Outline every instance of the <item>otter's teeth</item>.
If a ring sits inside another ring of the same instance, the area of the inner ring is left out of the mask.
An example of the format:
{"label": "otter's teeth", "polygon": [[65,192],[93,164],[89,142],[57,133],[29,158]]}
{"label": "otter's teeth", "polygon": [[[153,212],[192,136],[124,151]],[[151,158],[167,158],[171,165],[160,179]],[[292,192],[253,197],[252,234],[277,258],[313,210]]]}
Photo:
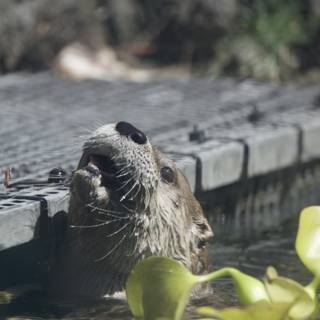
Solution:
{"label": "otter's teeth", "polygon": [[99,168],[94,164],[95,163],[90,162],[89,163],[86,167],[86,169],[87,171],[95,176],[97,176],[97,177],[101,175]]}

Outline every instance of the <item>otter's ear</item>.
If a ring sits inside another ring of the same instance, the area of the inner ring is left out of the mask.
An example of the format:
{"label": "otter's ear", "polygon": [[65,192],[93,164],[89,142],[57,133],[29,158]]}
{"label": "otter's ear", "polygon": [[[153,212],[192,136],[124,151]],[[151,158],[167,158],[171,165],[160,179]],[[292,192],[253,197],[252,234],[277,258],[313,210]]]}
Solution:
{"label": "otter's ear", "polygon": [[206,218],[202,215],[197,215],[199,216],[193,217],[193,222],[195,223],[197,231],[197,234],[200,240],[202,241],[206,241],[213,237],[213,232]]}
{"label": "otter's ear", "polygon": [[203,211],[199,203],[197,201],[195,202],[194,203],[194,208],[192,212],[192,219],[195,226],[197,236],[201,242],[205,242],[214,236],[213,232],[206,218],[203,213]]}

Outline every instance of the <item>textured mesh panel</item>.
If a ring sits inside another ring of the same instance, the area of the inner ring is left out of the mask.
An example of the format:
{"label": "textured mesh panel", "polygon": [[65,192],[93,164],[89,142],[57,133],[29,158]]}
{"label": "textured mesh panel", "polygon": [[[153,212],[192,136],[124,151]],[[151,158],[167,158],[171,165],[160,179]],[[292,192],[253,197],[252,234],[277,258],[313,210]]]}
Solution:
{"label": "textured mesh panel", "polygon": [[[68,196],[66,188],[60,185],[49,185],[45,182],[51,169],[60,166],[69,172],[74,169],[80,156],[82,143],[90,131],[103,124],[122,120],[130,122],[148,134],[156,146],[165,151],[177,161],[188,177],[193,189],[200,193],[214,184],[215,173],[221,169],[215,168],[212,174],[202,169],[211,164],[219,155],[220,146],[232,142],[244,150],[243,158],[238,179],[246,179],[247,167],[250,159],[250,148],[257,145],[247,137],[258,137],[259,141],[264,139],[265,130],[254,128],[267,127],[272,132],[272,125],[293,127],[301,136],[303,125],[298,123],[299,114],[316,113],[314,102],[319,93],[319,88],[307,88],[298,90],[293,87],[278,88],[277,86],[250,81],[238,82],[234,80],[188,79],[146,83],[104,82],[94,81],[74,82],[58,79],[46,72],[34,75],[22,75],[18,74],[3,76],[0,80],[0,171],[2,175],[7,168],[12,168],[13,183],[24,179],[44,180],[43,184],[21,185],[15,188],[0,188],[0,221],[1,235],[0,248],[6,248],[29,241],[40,234],[37,222],[46,203],[45,214],[49,217],[62,210],[67,210]],[[277,215],[279,204],[279,191],[285,180],[281,179],[270,183],[261,190],[255,186],[245,199],[239,198],[231,213],[228,208],[215,206],[211,212],[217,212],[218,225],[224,226],[226,214],[231,216],[235,215],[237,224],[242,227],[242,216],[254,215],[256,211]],[[197,130],[204,131],[203,141],[189,141],[190,134],[194,129],[194,125],[199,125]],[[296,178],[295,186],[309,184],[312,174],[308,174],[302,178]],[[213,158],[207,157],[211,141],[215,141],[217,146]],[[252,221],[252,228],[256,228],[263,216],[258,216],[253,219],[244,218],[244,221]],[[289,123],[284,120],[286,113],[295,111],[294,119]],[[223,179],[229,172],[220,172],[219,188],[223,187]],[[287,196],[297,202],[297,191],[292,191]],[[245,136],[240,128],[251,127],[249,136]],[[303,152],[303,145],[293,146]],[[266,226],[270,222],[282,217],[266,220]],[[234,176],[228,184],[235,185]],[[305,190],[303,186],[294,190]],[[300,145],[305,140],[299,139]]]}

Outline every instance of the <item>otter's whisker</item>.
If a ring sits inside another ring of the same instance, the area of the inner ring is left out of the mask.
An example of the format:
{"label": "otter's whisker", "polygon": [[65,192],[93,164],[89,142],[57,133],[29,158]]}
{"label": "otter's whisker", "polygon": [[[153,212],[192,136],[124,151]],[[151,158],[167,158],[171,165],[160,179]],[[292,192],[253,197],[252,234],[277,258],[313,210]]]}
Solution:
{"label": "otter's whisker", "polygon": [[98,262],[104,260],[106,258],[118,248],[126,238],[127,236],[127,234],[124,234],[124,235],[116,245],[105,255],[95,260],[95,262]]}
{"label": "otter's whisker", "polygon": [[[128,258],[130,256],[132,256],[136,253],[138,246],[139,242],[137,241],[136,240],[133,250],[132,249],[131,254],[127,254]],[[136,224],[138,223],[134,224],[134,229],[133,227],[132,231],[129,236],[131,238],[134,234],[136,238],[137,236],[138,238],[138,235],[140,234],[136,233],[137,227],[138,225]]]}
{"label": "otter's whisker", "polygon": [[126,163],[120,163],[116,161],[116,162],[118,165],[119,167],[120,165],[120,169],[117,170],[116,174],[117,174],[129,171],[130,167],[130,165]]}
{"label": "otter's whisker", "polygon": [[109,220],[96,218],[94,220],[98,222],[104,223],[107,222],[113,223],[112,222],[120,223],[120,220],[118,219],[107,219]]}
{"label": "otter's whisker", "polygon": [[130,172],[128,171],[125,172],[120,174],[116,174],[117,179],[118,178],[126,176],[130,174]]}
{"label": "otter's whisker", "polygon": [[117,216],[110,214],[107,212],[101,212],[103,213],[98,212],[98,214],[105,216],[107,216],[113,218],[118,221],[123,220],[127,220],[131,218],[132,217],[128,215],[124,216]]}
{"label": "otter's whisker", "polygon": [[148,188],[144,188],[145,192],[144,206],[144,210],[148,210],[147,209],[151,200],[151,197],[150,192]]}
{"label": "otter's whisker", "polygon": [[141,184],[137,183],[136,185],[138,185],[138,187],[136,193],[129,199],[133,201],[137,196],[139,193],[141,189]]}
{"label": "otter's whisker", "polygon": [[110,234],[107,235],[107,237],[111,237],[119,233],[123,230],[128,226],[129,226],[131,222],[130,221],[123,226],[114,232]]}
{"label": "otter's whisker", "polygon": [[121,202],[127,198],[127,197],[134,189],[138,184],[138,183],[136,180],[135,182],[131,188],[130,188],[128,192],[121,197],[120,202]]}
{"label": "otter's whisker", "polygon": [[126,187],[129,183],[135,180],[135,177],[130,177],[130,179],[126,180],[120,187],[115,190],[118,191],[119,191]]}
{"label": "otter's whisker", "polygon": [[123,202],[119,202],[120,205],[128,211],[131,212],[133,217],[134,217],[136,213],[134,209],[131,209],[126,206]]}
{"label": "otter's whisker", "polygon": [[[100,208],[95,206],[91,204],[90,204],[86,207],[93,209],[95,212],[96,210],[98,214],[108,215],[108,216],[119,219],[119,220],[126,219],[130,217],[129,215],[123,215],[123,212],[117,211],[106,209]],[[121,216],[117,216],[110,213],[121,214]]]}
{"label": "otter's whisker", "polygon": [[118,220],[107,220],[109,221],[105,221],[101,223],[93,225],[86,225],[88,226],[82,225],[70,225],[70,228],[87,229],[92,228],[97,228],[102,226],[107,225],[113,222],[115,222]]}
{"label": "otter's whisker", "polygon": [[121,166],[122,165],[118,163],[120,165],[121,167],[121,169],[117,171],[117,174],[125,172],[130,172],[130,170],[136,171],[135,170],[132,166],[131,164],[126,164]]}

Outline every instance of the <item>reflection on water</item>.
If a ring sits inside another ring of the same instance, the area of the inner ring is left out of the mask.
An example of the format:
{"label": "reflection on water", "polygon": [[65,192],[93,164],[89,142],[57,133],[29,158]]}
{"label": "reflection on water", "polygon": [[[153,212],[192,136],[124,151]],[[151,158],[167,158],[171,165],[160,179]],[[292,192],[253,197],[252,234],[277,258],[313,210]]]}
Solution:
{"label": "reflection on water", "polygon": [[[295,254],[294,247],[294,238],[285,238],[274,235],[267,239],[256,241],[253,243],[240,243],[224,245],[212,244],[210,247],[210,253],[213,269],[229,266],[237,267],[243,271],[256,276],[262,277],[267,266],[272,265],[276,267],[281,275],[285,275],[305,284],[310,281],[311,276],[302,265]],[[105,300],[92,300],[62,301],[56,298],[49,298],[40,293],[35,293],[17,301],[11,306],[1,311],[4,319],[48,319],[52,320],[61,319],[65,320],[74,319],[102,319],[106,320],[111,319],[132,319],[125,301],[111,299]],[[185,319],[195,318],[194,313],[195,306],[204,305],[212,305],[218,307],[228,306],[237,304],[237,300],[234,294],[232,283],[229,279],[222,279],[214,282],[214,293],[212,296],[194,301],[188,309]]]}

